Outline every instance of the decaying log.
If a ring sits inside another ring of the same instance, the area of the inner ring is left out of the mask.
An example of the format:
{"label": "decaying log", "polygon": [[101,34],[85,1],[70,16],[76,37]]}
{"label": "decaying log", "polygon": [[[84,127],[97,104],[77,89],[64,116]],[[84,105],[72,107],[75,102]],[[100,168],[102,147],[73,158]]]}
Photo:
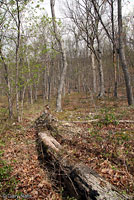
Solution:
{"label": "decaying log", "polygon": [[57,119],[56,119],[50,114],[48,110],[46,110],[35,120],[34,124],[34,128],[38,131],[36,132],[40,132],[46,130],[55,131],[56,133],[57,129],[56,127],[57,125]]}
{"label": "decaying log", "polygon": [[43,143],[46,147],[46,148],[50,148],[55,151],[57,152],[61,150],[62,148],[60,144],[51,136],[44,132],[39,132],[38,134],[39,138]]}
{"label": "decaying log", "polygon": [[88,167],[82,164],[77,164],[74,168],[70,174],[70,177],[77,190],[82,198],[83,199],[104,200],[120,200],[131,199],[119,193],[119,191],[113,186],[108,182],[101,177],[95,172]]}
{"label": "decaying log", "polygon": [[[43,153],[45,154],[44,158],[45,158],[47,154],[49,158],[51,163],[53,163],[54,169],[53,169],[56,173],[56,169],[57,167],[58,176],[61,176],[62,181],[64,184],[64,186],[71,196],[75,197],[76,199],[85,200],[128,200],[133,199],[125,195],[121,194],[119,190],[100,176],[94,171],[85,165],[81,163],[76,163],[71,160],[69,156],[69,153],[67,153],[52,135],[50,130],[46,130],[44,131],[38,132],[39,144],[37,145],[41,145],[41,148],[44,148]],[[44,119],[47,121],[45,115]],[[50,125],[49,123],[49,127],[50,129]],[[42,117],[41,120],[42,122]],[[38,121],[39,123],[39,118]]]}
{"label": "decaying log", "polygon": [[[40,132],[42,133],[38,133],[40,139],[43,143],[46,149],[50,150],[45,152],[51,155],[53,154],[51,162],[55,163],[59,162],[58,167],[60,168],[61,174],[62,177],[66,185],[65,186],[66,188],[69,192],[71,194],[78,199],[93,200],[130,200],[131,198],[121,194],[117,189],[105,180],[94,171],[85,165],[80,163],[77,164],[73,166],[67,158],[68,157],[61,159],[62,152],[63,150],[61,146],[52,136],[48,136],[45,132]],[[60,150],[61,151],[60,158],[59,156]],[[55,153],[58,152],[58,154]]]}

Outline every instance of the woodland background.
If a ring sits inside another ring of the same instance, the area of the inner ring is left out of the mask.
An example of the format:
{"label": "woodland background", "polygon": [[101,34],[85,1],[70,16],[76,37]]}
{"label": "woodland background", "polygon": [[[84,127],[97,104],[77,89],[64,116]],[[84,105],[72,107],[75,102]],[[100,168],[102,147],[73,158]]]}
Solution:
{"label": "woodland background", "polygon": [[[9,114],[10,117],[17,113],[17,118],[22,118],[23,107],[24,101],[33,104],[37,99],[41,95],[45,104],[45,99],[49,100],[53,97],[57,96],[57,91],[61,80],[61,76],[63,69],[63,64],[61,58],[61,50],[59,50],[59,45],[55,36],[55,32],[53,28],[53,18],[48,17],[45,11],[45,8],[40,7],[41,1],[32,7],[32,1],[13,1],[2,1],[0,7],[1,17],[0,36],[1,34],[0,45],[1,66],[0,81],[1,87],[0,91],[2,96],[7,96],[8,100]],[[56,24],[59,37],[64,42],[64,46],[67,63],[67,71],[65,77],[64,86],[62,86],[62,92],[64,96],[66,93],[77,92],[91,93],[101,97],[103,95],[119,97],[118,90],[120,90],[123,96],[127,96],[125,86],[125,79],[122,70],[122,65],[119,59],[119,40],[117,2],[112,0],[108,1],[96,1],[96,9],[91,1],[85,1],[87,0],[81,2],[77,1],[65,4],[65,17],[64,21],[54,19]],[[133,62],[134,40],[134,26],[133,13],[129,13],[128,15],[122,17],[123,25],[121,36],[123,39],[126,63],[129,79],[131,80],[130,87],[133,87]],[[41,15],[36,14],[40,11]],[[129,104],[133,104],[132,102],[128,102]]]}
{"label": "woodland background", "polygon": [[[41,168],[38,160],[38,156],[36,146],[36,132],[33,126],[34,120],[41,115],[42,111],[47,110],[58,119],[59,123],[58,129],[64,139],[59,138],[59,142],[63,141],[63,147],[68,150],[73,158],[77,159],[95,170],[108,181],[122,190],[122,193],[132,195],[134,190],[134,161],[133,157],[134,153],[134,126],[134,106],[133,94],[134,82],[134,16],[132,11],[122,15],[122,7],[125,8],[127,2],[122,0],[80,0],[66,1],[63,6],[64,17],[60,19],[55,16],[55,1],[51,0],[50,5],[52,16],[51,18],[46,13],[43,0],[36,1],[36,3],[30,0],[4,0],[0,2],[0,122],[0,191],[3,195],[14,194],[20,195],[27,194],[31,195],[35,199],[64,199],[63,188],[53,184],[53,180],[48,180],[48,171]],[[71,200],[76,198],[67,196],[65,199]]]}

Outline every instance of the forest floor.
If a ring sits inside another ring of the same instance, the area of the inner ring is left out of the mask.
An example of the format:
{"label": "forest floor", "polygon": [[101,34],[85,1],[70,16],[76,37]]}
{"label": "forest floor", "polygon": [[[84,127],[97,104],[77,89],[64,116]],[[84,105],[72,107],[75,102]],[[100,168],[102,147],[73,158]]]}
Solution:
{"label": "forest floor", "polygon": [[[84,94],[75,94],[64,96],[63,103],[63,112],[57,113],[55,111],[55,102],[53,101],[49,103],[50,107],[50,111],[58,120],[58,132],[61,136],[58,140],[76,162],[78,161],[84,163],[114,185],[125,194],[126,193],[132,195],[134,194],[134,115],[134,107],[128,107],[125,99],[121,97],[117,99],[111,98],[97,99]],[[17,195],[19,199],[42,199],[55,200],[62,199],[62,188],[60,190],[53,185],[53,180],[48,179],[48,171],[41,168],[38,159],[38,155],[36,145],[36,133],[33,127],[33,123],[36,118],[41,115],[44,108],[43,103],[39,102],[31,106],[25,104],[24,118],[22,122],[20,123],[13,121],[5,120],[6,115],[5,108],[1,107],[1,113],[0,120],[1,118],[0,135],[0,181],[0,199],[11,199],[11,195]],[[68,200],[72,198],[67,197]]]}

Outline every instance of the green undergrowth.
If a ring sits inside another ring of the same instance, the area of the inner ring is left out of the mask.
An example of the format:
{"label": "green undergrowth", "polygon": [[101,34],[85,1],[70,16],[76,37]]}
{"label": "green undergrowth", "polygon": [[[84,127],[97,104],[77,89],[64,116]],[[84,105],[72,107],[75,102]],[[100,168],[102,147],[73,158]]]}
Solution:
{"label": "green undergrowth", "polygon": [[101,127],[101,126],[106,125],[106,126],[110,124],[118,125],[119,123],[119,122],[115,113],[115,110],[112,108],[113,109],[109,108],[111,109],[107,108],[104,108],[100,110],[100,114],[98,118],[99,120],[97,124],[97,125]]}
{"label": "green undergrowth", "polygon": [[[12,170],[13,170],[10,164],[9,164],[2,158],[4,151],[2,151],[4,150],[0,151],[0,193],[2,196],[7,194],[11,194],[14,193],[17,182],[16,178],[12,176]],[[0,142],[0,147],[4,147],[5,145],[5,141],[4,143],[1,139]]]}
{"label": "green undergrowth", "polygon": [[21,125],[16,122],[16,119],[14,119],[10,120],[8,117],[8,113],[7,108],[0,108],[0,122],[1,120],[0,127],[0,198],[2,197],[3,199],[8,197],[9,193],[11,195],[13,194],[14,196],[15,192],[15,189],[18,182],[17,178],[12,175],[13,171],[14,171],[13,167],[4,157],[5,152],[6,148],[10,142],[12,140],[20,136],[17,135],[17,130],[22,130],[22,129]]}

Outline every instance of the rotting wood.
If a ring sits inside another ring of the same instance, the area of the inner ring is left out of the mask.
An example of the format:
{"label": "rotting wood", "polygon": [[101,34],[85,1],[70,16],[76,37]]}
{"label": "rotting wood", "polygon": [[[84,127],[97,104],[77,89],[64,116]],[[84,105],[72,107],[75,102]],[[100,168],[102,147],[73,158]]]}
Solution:
{"label": "rotting wood", "polygon": [[44,132],[39,132],[38,135],[41,140],[45,145],[47,148],[50,148],[54,150],[55,151],[60,151],[62,148],[60,144],[51,136]]}
{"label": "rotting wood", "polygon": [[[132,198],[126,195],[121,194],[120,191],[107,181],[96,173],[96,172],[85,165],[81,163],[75,163],[69,154],[69,153],[65,151],[62,147],[52,135],[52,130],[54,130],[53,126],[52,124],[51,126],[49,122],[49,130],[41,131],[38,132],[39,144],[43,149],[42,153],[45,155],[43,156],[45,159],[49,158],[49,164],[54,167],[52,168],[51,166],[52,173],[58,174],[58,176],[62,182],[65,188],[69,193],[69,194],[77,199],[84,200],[131,200]],[[50,122],[48,113],[46,113],[49,119],[48,120],[44,113],[43,112],[44,117],[40,117],[42,123],[43,118],[45,120],[43,124],[47,123],[48,121]],[[57,178],[57,175],[55,175],[55,178]],[[38,119],[38,124],[39,122],[39,117]],[[37,125],[37,121],[35,124]]]}
{"label": "rotting wood", "polygon": [[[45,146],[46,152],[51,160],[50,162],[52,162],[54,166],[58,165],[57,170],[61,172],[59,174],[64,181],[66,189],[71,194],[76,198],[78,199],[82,199],[89,200],[89,199],[94,200],[128,200],[132,199],[128,197],[123,195],[113,186],[101,177],[94,171],[85,165],[80,163],[72,165],[72,161],[71,163],[67,156],[63,156],[63,158],[61,157],[62,153],[62,148],[60,144],[52,137],[49,136],[44,132],[41,133],[38,133],[39,136],[41,141],[42,141],[44,146]],[[58,152],[57,154],[55,153]]]}

